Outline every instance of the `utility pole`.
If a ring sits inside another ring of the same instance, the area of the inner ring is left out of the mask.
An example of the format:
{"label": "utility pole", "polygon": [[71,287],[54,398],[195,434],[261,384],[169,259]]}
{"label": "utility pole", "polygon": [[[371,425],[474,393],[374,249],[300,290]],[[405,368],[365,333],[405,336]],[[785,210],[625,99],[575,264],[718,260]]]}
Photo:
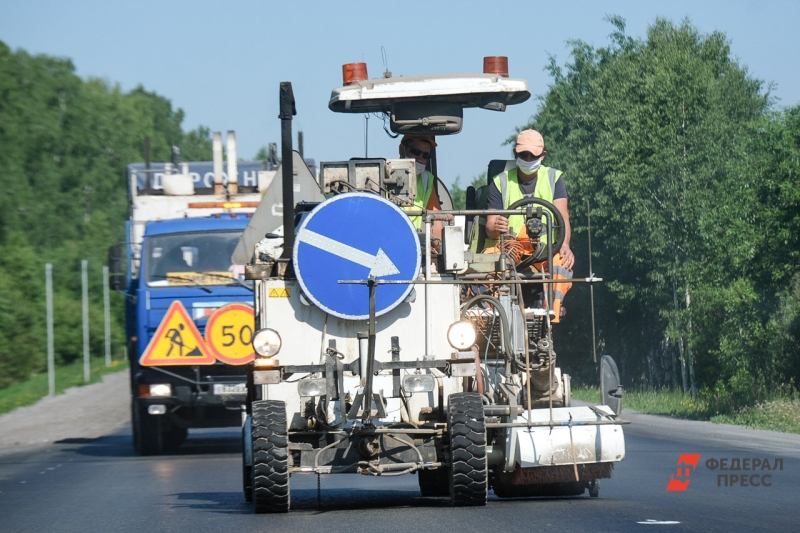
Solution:
{"label": "utility pole", "polygon": [[55,396],[55,379],[54,356],[54,338],[53,315],[52,275],[52,264],[46,263],[46,318],[47,340],[47,356],[48,376],[49,396]]}
{"label": "utility pole", "polygon": [[83,328],[83,344],[84,366],[84,382],[90,382],[90,365],[89,342],[89,321],[88,298],[88,260],[81,260],[81,267],[82,291],[82,306]]}
{"label": "utility pole", "polygon": [[111,367],[111,332],[110,309],[109,278],[109,266],[103,266],[103,287],[104,309],[104,325],[105,347],[105,367]]}

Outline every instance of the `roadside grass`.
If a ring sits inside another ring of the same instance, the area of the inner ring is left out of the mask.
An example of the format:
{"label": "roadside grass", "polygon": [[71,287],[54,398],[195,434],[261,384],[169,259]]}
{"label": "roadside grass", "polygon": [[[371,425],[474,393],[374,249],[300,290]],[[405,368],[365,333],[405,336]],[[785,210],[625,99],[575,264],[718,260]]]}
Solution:
{"label": "roadside grass", "polygon": [[[113,360],[111,367],[106,368],[104,358],[91,358],[90,382],[85,383],[83,372],[83,359],[78,360],[69,365],[56,367],[55,372],[55,381],[56,395],[71,387],[94,383],[101,381],[104,375],[120,371],[128,368],[128,360]],[[31,405],[48,395],[48,376],[46,372],[34,375],[29,380],[18,382],[0,390],[0,415],[9,412],[19,407]]]}
{"label": "roadside grass", "polygon": [[800,434],[800,398],[782,398],[758,404],[754,407],[746,407],[731,415],[716,415],[711,418],[712,422],[718,423],[742,425],[754,428]]}
{"label": "roadside grass", "polygon": [[[627,408],[641,413],[671,416],[678,418],[710,421],[715,423],[739,425],[760,429],[800,434],[800,398],[790,395],[779,396],[754,406],[745,407],[733,413],[721,414],[706,400],[702,398],[695,400],[677,390],[634,390],[626,389],[623,398],[623,411]],[[589,402],[599,402],[600,396],[598,388],[581,385],[572,385],[572,396],[576,399]]]}

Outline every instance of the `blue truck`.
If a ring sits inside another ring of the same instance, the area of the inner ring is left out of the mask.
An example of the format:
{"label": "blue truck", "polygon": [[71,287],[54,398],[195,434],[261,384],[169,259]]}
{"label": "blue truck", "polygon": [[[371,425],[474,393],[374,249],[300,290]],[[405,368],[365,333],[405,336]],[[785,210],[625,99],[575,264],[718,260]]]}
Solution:
{"label": "blue truck", "polygon": [[185,440],[190,428],[241,426],[243,404],[245,400],[246,364],[252,361],[253,305],[252,282],[244,280],[244,266],[233,264],[231,257],[275,173],[272,162],[237,162],[229,133],[227,173],[222,171],[221,135],[215,134],[215,162],[192,163],[138,163],[127,165],[130,217],[126,224],[126,242],[113,245],[109,251],[112,288],[125,293],[125,336],[130,367],[131,413],[134,448],[144,456],[176,450]]}

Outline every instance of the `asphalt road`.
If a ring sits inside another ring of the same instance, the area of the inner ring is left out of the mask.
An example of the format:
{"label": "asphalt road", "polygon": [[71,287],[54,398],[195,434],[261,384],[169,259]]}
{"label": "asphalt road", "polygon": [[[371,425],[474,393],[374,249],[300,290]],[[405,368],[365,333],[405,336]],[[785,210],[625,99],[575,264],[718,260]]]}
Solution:
{"label": "asphalt road", "polygon": [[[292,478],[292,511],[286,515],[255,515],[242,498],[238,433],[234,430],[193,432],[180,453],[168,456],[141,458],[132,453],[130,432],[126,424],[102,438],[67,440],[0,456],[0,531],[96,531],[153,532],[346,531],[455,532],[540,531],[576,532],[633,531],[800,531],[800,435],[786,435],[703,423],[678,421],[627,413],[634,423],[626,427],[627,458],[616,466],[613,479],[601,481],[600,498],[579,497],[501,500],[492,495],[486,508],[450,508],[445,499],[420,498],[415,475],[392,478],[369,478],[355,475],[321,476],[321,507],[317,505],[317,477],[300,474]],[[699,453],[701,457],[686,492],[665,491],[681,453]],[[769,459],[771,467],[781,457],[783,470],[752,470],[744,471],[711,471],[705,462],[726,459],[729,468],[735,458]],[[771,486],[718,486],[719,473],[750,476],[766,479]]]}

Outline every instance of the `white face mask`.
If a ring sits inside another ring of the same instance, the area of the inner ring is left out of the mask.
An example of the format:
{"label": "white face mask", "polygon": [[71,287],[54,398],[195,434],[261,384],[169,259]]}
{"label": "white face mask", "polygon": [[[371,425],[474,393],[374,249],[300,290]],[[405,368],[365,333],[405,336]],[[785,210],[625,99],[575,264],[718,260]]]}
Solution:
{"label": "white face mask", "polygon": [[422,174],[424,173],[426,169],[426,165],[420,163],[415,161],[416,173],[418,174]]}
{"label": "white face mask", "polygon": [[531,174],[539,168],[541,164],[543,157],[540,157],[534,160],[529,162],[517,157],[516,162],[517,166],[526,174]]}

